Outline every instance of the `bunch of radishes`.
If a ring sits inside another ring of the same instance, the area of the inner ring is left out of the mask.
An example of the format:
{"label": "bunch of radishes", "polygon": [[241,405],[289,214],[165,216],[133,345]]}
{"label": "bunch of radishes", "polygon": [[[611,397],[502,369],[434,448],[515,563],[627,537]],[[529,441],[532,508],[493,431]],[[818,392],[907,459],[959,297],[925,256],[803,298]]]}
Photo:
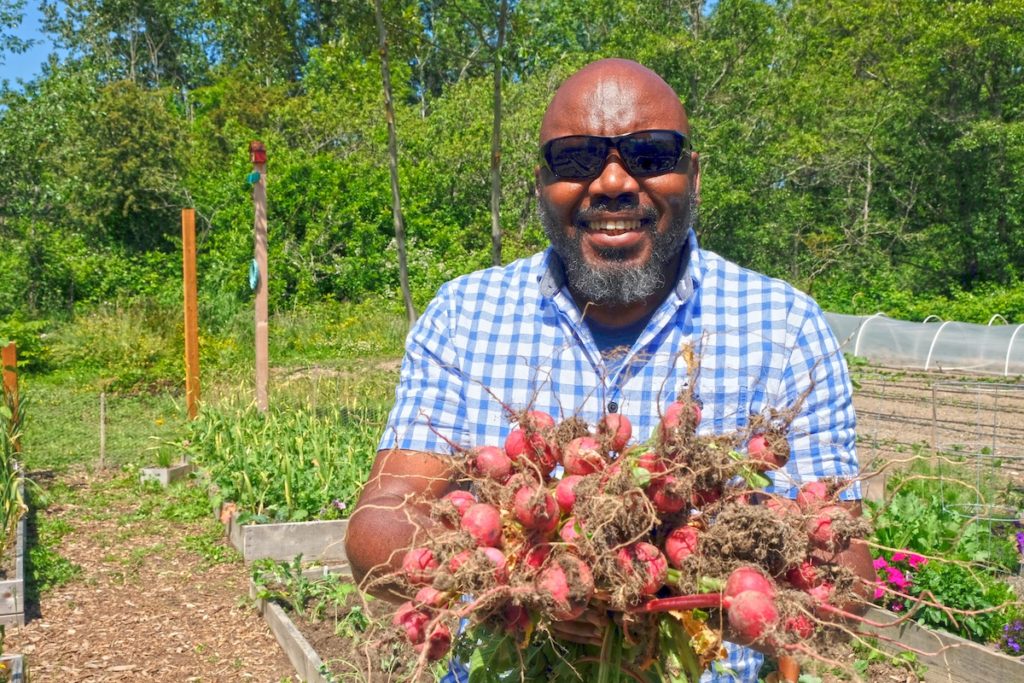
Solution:
{"label": "bunch of radishes", "polygon": [[690,612],[721,640],[725,620],[742,639],[785,645],[808,640],[851,595],[856,582],[850,571],[830,563],[829,558],[867,530],[834,501],[839,483],[811,482],[794,501],[763,493],[764,472],[782,467],[788,458],[787,421],[779,415],[754,416],[743,433],[697,436],[702,406],[692,396],[683,396],[664,410],[657,431],[648,443],[631,445],[631,422],[621,414],[606,414],[593,429],[575,416],[557,423],[548,413],[523,410],[503,446],[485,445],[456,458],[466,489],[460,488],[432,503],[432,516],[440,523],[405,554],[398,577],[416,597],[399,608],[392,621],[426,660],[439,660],[449,649],[456,620],[464,618],[526,633],[581,616],[587,608],[611,614],[613,623],[634,641],[667,613]]}

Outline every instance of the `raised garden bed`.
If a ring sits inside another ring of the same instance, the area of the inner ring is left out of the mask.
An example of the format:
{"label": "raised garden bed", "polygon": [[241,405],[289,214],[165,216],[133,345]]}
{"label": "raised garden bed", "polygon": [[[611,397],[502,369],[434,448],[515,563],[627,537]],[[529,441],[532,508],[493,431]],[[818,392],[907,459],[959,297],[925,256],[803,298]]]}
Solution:
{"label": "raised garden bed", "polygon": [[15,543],[15,552],[9,577],[0,581],[0,625],[14,625],[21,626],[25,624],[24,585],[24,557],[26,545],[26,538],[27,518],[23,515],[19,521],[17,527]]}
{"label": "raised garden bed", "polygon": [[285,586],[278,587],[288,596],[279,603],[272,599],[261,599],[261,587],[254,581],[250,581],[250,594],[295,670],[298,677],[308,683],[326,683],[343,680],[384,680],[426,683],[437,680],[428,670],[414,680],[412,673],[417,664],[418,656],[392,636],[390,616],[393,606],[380,600],[367,602],[354,588],[348,566],[305,569],[301,571],[302,577],[314,582],[331,574],[334,586],[349,587],[353,590],[339,591],[328,588],[325,593],[305,588],[309,592],[304,609],[310,614],[316,602],[326,595],[330,595],[326,602],[320,602],[319,617],[310,620],[307,614],[296,615],[288,606],[297,596]]}
{"label": "raised garden bed", "polygon": [[144,484],[148,482],[155,482],[166,488],[171,484],[185,479],[194,471],[195,467],[192,463],[185,462],[166,467],[155,466],[149,467],[143,467],[140,471],[140,482]]}
{"label": "raised garden bed", "polygon": [[257,600],[257,607],[295,670],[298,677],[307,683],[329,683],[321,673],[324,669],[324,663],[290,618],[287,612],[279,605],[271,601]]}
{"label": "raised garden bed", "polygon": [[[917,661],[928,667],[922,680],[926,683],[977,683],[984,681],[1007,683],[1024,680],[1024,661],[1004,654],[985,646],[951,634],[926,628],[911,620],[898,625],[883,629],[864,627],[889,638],[897,640],[903,645],[929,654],[917,656]],[[900,616],[872,606],[865,616],[872,621],[890,624],[898,620]],[[887,651],[898,653],[906,650],[896,644],[880,641],[878,646]]]}
{"label": "raised garden bed", "polygon": [[309,521],[299,522],[259,524],[253,523],[240,524],[238,512],[225,513],[223,508],[219,517],[225,522],[229,541],[242,555],[246,563],[261,559],[271,559],[281,561],[289,561],[300,555],[305,561],[331,565],[348,565],[344,545],[348,520]]}

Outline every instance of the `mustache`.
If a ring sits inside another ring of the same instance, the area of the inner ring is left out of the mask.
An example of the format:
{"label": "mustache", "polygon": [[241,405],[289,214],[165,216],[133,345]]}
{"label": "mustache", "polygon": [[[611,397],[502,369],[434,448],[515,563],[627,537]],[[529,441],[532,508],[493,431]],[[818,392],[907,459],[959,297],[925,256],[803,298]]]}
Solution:
{"label": "mustache", "polygon": [[[578,227],[598,217],[606,216],[609,212],[603,205],[597,204],[583,209],[576,210],[573,215],[573,223]],[[652,228],[660,216],[659,212],[654,206],[648,205],[638,207],[640,215],[641,223],[642,228]],[[630,213],[638,213],[634,208]]]}

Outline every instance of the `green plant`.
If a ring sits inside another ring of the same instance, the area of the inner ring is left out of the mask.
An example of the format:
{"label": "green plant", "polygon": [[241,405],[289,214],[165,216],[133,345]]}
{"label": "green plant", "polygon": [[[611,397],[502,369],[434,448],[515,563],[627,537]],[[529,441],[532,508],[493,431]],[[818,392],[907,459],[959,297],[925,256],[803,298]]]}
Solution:
{"label": "green plant", "polygon": [[939,628],[979,642],[989,642],[999,637],[1002,628],[1010,616],[1009,607],[1016,599],[1013,591],[1006,583],[962,563],[954,562],[930,562],[918,571],[910,593],[916,596],[931,596],[935,601],[952,610],[952,612],[924,605],[917,614],[915,618],[923,624]]}
{"label": "green plant", "polygon": [[240,522],[297,521],[309,519],[335,519],[344,516],[351,507],[367,475],[374,456],[376,443],[387,416],[383,407],[315,407],[308,405],[296,409],[274,408],[264,414],[252,406],[241,407],[236,405],[222,408],[207,408],[192,425],[191,439],[195,462],[209,473],[211,480],[218,488],[221,499],[237,503],[241,509]]}
{"label": "green plant", "polygon": [[5,556],[15,541],[18,523],[27,510],[24,498],[24,479],[18,457],[26,411],[27,401],[24,394],[17,396],[4,385],[0,405],[0,557]]}

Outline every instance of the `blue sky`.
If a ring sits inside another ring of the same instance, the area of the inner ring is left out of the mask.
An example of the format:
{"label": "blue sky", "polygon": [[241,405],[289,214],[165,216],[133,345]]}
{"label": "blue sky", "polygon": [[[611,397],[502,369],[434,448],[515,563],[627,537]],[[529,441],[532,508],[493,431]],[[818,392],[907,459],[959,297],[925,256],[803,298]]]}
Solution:
{"label": "blue sky", "polygon": [[26,5],[21,27],[14,32],[18,37],[25,39],[33,39],[41,41],[25,53],[17,54],[5,53],[3,62],[0,66],[0,80],[5,79],[9,80],[11,85],[15,85],[17,79],[28,81],[41,74],[42,67],[53,48],[51,43],[39,30],[39,21],[41,16],[35,0],[29,0]]}

